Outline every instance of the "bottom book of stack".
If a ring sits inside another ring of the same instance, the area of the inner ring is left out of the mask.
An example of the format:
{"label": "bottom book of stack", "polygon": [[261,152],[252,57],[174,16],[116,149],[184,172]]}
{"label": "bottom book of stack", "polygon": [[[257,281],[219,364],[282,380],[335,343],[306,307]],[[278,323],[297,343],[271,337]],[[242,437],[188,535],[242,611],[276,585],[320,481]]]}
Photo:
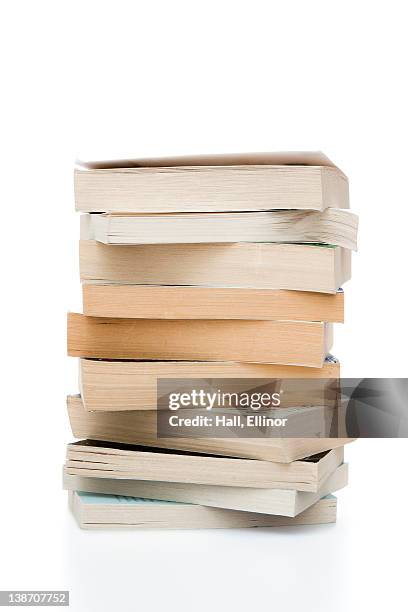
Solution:
{"label": "bottom book of stack", "polygon": [[83,492],[79,491],[69,491],[69,499],[71,508],[81,528],[87,529],[128,528],[160,528],[171,529],[229,528],[266,527],[277,527],[334,523],[336,519],[337,501],[334,495],[326,496],[295,517],[291,517],[213,508],[195,504],[140,498],[136,497]]}
{"label": "bottom book of stack", "polygon": [[135,527],[200,528],[265,527],[331,523],[336,521],[336,498],[331,494],[347,485],[349,467],[343,461],[343,446],[288,463],[217,456],[89,440],[68,444],[66,462],[64,468],[64,488],[69,491],[71,508],[82,528]]}

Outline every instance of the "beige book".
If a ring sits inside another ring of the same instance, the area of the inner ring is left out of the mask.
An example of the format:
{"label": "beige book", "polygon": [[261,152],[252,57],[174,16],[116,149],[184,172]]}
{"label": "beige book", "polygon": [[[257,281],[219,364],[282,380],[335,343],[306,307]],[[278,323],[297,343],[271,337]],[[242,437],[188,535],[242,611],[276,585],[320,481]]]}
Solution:
{"label": "beige book", "polygon": [[[318,492],[303,492],[291,489],[262,489],[231,486],[217,486],[182,483],[132,480],[132,495],[143,498],[192,503],[207,506],[236,510],[294,517],[318,501],[321,497],[334,492],[346,486],[348,481],[348,464],[342,464],[325,480]],[[82,477],[92,477],[96,480],[106,480],[103,476],[98,476],[84,470]],[[63,470],[69,476],[68,467]],[[114,477],[108,479],[115,481]]]}
{"label": "beige book", "polygon": [[95,240],[104,244],[123,245],[149,244],[198,243],[270,242],[287,243],[326,243],[356,250],[357,244],[358,216],[347,210],[330,208],[321,212],[311,211],[281,211],[229,213],[133,214],[90,214],[81,216],[81,240]]}
{"label": "beige book", "polygon": [[97,411],[157,410],[157,384],[159,378],[188,379],[234,379],[237,383],[241,380],[258,378],[267,379],[316,379],[317,390],[322,398],[321,383],[340,377],[340,362],[330,355],[324,362],[322,368],[316,368],[235,362],[155,361],[119,361],[88,359],[79,359],[79,375],[81,396],[86,410]]}
{"label": "beige book", "polygon": [[332,345],[332,324],[320,322],[223,320],[188,320],[124,319],[89,317],[71,312],[68,316],[68,352],[69,356],[110,359],[197,360],[210,361],[240,361],[260,363],[276,363],[320,368]]}
{"label": "beige book", "polygon": [[88,439],[180,450],[234,457],[254,459],[260,459],[285,463],[311,456],[330,449],[337,448],[351,442],[352,438],[217,438],[157,438],[157,416],[155,411],[100,412],[89,412],[85,410],[80,396],[68,396],[67,400],[68,412],[73,436],[78,439]]}
{"label": "beige book", "polygon": [[348,182],[346,177],[322,152],[286,152],[282,153],[258,153],[177,157],[169,158],[121,160],[98,162],[78,162],[75,172],[75,194],[76,210],[86,212],[149,212],[154,213],[183,212],[252,211],[261,210],[288,209],[323,210],[327,207],[345,208],[349,206]]}
{"label": "beige book", "polygon": [[80,527],[84,529],[150,528],[175,529],[275,527],[303,525],[310,525],[332,523],[336,522],[337,499],[332,495],[326,496],[295,517],[287,517],[214,508],[191,504],[144,499],[119,495],[91,494],[80,491],[69,491],[69,503],[73,513]]}
{"label": "beige book", "polygon": [[196,453],[152,448],[140,446],[117,444],[101,441],[84,440],[67,445],[65,469],[68,474],[141,480],[255,488],[291,489],[310,492],[318,492],[325,481],[344,460],[344,451],[342,447],[287,464],[268,461],[214,456]]}
{"label": "beige book", "polygon": [[344,294],[342,290],[334,294],[266,289],[225,288],[209,287],[160,286],[105,284],[82,284],[84,315],[102,317],[160,319],[233,319],[344,322]]}
{"label": "beige book", "polygon": [[328,293],[335,293],[351,276],[351,250],[327,245],[284,244],[270,243],[194,244],[142,245],[125,246],[105,245],[92,240],[80,240],[80,270],[81,280],[86,283],[190,286],[271,289],[282,289]]}

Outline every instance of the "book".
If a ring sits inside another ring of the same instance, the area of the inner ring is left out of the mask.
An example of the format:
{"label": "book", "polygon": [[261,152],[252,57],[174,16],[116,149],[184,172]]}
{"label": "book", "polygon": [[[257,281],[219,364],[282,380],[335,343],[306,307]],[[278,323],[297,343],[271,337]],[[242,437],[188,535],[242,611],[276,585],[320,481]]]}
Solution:
{"label": "book", "polygon": [[256,459],[286,463],[314,455],[327,450],[337,448],[351,442],[353,438],[278,438],[274,437],[252,438],[187,438],[175,437],[169,438],[157,437],[157,416],[154,410],[117,412],[89,412],[85,410],[80,396],[68,396],[67,401],[68,412],[73,436],[78,439],[88,439],[161,448],[180,450],[233,457]]}
{"label": "book", "polygon": [[87,283],[153,285],[166,285],[271,289],[282,289],[328,293],[334,293],[351,277],[351,250],[340,247],[325,245],[262,243],[144,245],[123,246],[107,245],[91,240],[80,240],[80,270],[81,280]]}
{"label": "book", "polygon": [[76,210],[86,212],[149,212],[154,213],[187,212],[248,211],[280,209],[323,210],[327,207],[345,208],[349,206],[348,182],[346,176],[321,152],[291,152],[285,153],[262,153],[174,157],[170,158],[122,160],[99,162],[78,162],[74,173],[75,199]]}
{"label": "book", "polygon": [[81,216],[81,240],[95,240],[104,244],[123,245],[149,244],[196,243],[272,242],[285,243],[326,243],[356,250],[357,242],[358,216],[347,210],[329,208],[321,212],[287,210],[283,211],[228,213],[202,213],[132,214],[90,214]]}
{"label": "book", "polygon": [[344,322],[344,294],[341,289],[336,294],[266,289],[199,287],[104,284],[82,284],[83,313],[88,316],[123,318],[166,319],[233,319]]}
{"label": "book", "polygon": [[70,507],[80,527],[84,529],[140,528],[185,529],[275,527],[323,524],[336,522],[337,501],[334,495],[326,496],[295,517],[287,517],[206,507],[198,505],[122,496],[99,493],[89,493],[81,491],[69,491],[69,498]]}
{"label": "book", "polygon": [[340,362],[331,355],[326,358],[321,368],[316,368],[235,362],[159,361],[117,361],[94,359],[79,359],[79,370],[80,391],[85,409],[89,411],[102,411],[157,410],[157,386],[159,378],[188,379],[233,379],[237,380],[258,378],[269,379],[285,379],[290,378],[315,379],[320,390],[322,381],[340,378]]}
{"label": "book", "polygon": [[117,477],[129,479],[224,486],[229,487],[290,489],[309,492],[318,492],[326,479],[343,463],[344,451],[342,447],[286,464],[268,461],[226,457],[132,445],[121,444],[92,440],[84,440],[67,445],[65,469],[68,474],[101,477]]}
{"label": "book", "polygon": [[332,344],[332,325],[324,322],[225,320],[192,320],[124,319],[91,317],[75,313],[68,313],[68,355],[79,357],[114,359],[194,360],[215,361],[243,361],[259,363],[278,363],[286,365],[296,365],[321,368]]}
{"label": "book", "polygon": [[[348,478],[348,464],[342,464],[324,482],[318,492],[303,492],[295,490],[246,488],[233,486],[217,486],[183,483],[131,480],[124,481],[133,484],[127,489],[133,491],[132,495],[136,497],[188,503],[194,503],[205,506],[259,513],[294,517],[318,501],[321,497],[334,492],[346,486]],[[106,480],[95,471],[92,475],[95,480]],[[83,477],[89,477],[92,471],[84,472]],[[110,476],[109,480],[122,482],[122,479],[116,479]],[[110,491],[109,482],[105,487]],[[63,471],[69,475],[67,467]]]}

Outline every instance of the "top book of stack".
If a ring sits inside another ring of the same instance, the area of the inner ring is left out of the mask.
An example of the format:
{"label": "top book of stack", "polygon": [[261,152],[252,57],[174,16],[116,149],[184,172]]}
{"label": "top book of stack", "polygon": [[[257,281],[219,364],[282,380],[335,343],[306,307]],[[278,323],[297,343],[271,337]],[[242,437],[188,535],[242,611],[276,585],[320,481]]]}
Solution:
{"label": "top book of stack", "polygon": [[263,211],[284,209],[322,211],[328,208],[349,208],[348,179],[322,152],[286,152],[182,157],[98,162],[79,162],[75,170],[75,190],[76,210],[84,212],[141,213],[209,212]]}

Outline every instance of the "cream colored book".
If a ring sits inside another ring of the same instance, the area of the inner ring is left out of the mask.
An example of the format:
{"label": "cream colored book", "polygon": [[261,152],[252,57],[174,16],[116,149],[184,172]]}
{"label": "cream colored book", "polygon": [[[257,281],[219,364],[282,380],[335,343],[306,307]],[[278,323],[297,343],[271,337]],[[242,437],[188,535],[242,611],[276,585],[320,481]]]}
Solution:
{"label": "cream colored book", "polygon": [[69,356],[110,359],[235,361],[261,363],[276,363],[320,368],[332,345],[333,337],[331,324],[319,322],[282,321],[216,320],[190,320],[126,319],[87,317],[81,314],[72,313],[68,314],[68,352]]}
{"label": "cream colored book", "polygon": [[84,529],[125,529],[134,528],[187,529],[273,527],[325,524],[336,522],[337,500],[333,495],[326,496],[295,517],[286,517],[213,508],[198,505],[132,497],[125,497],[120,494],[116,495],[109,495],[98,493],[88,493],[81,491],[69,491],[69,503],[73,513],[80,527]]}
{"label": "cream colored book", "polygon": [[143,214],[124,215],[114,214],[90,214],[81,216],[81,240],[94,240],[107,244],[119,245],[193,243],[275,242],[282,243],[326,243],[356,250],[357,244],[358,216],[347,210],[330,208],[321,212],[303,211],[273,211],[265,212],[153,214],[149,215]]}
{"label": "cream colored book", "polygon": [[82,284],[84,315],[102,317],[160,319],[233,319],[344,322],[344,292],[340,290],[334,294],[266,289],[167,286]]}
{"label": "cream colored book", "polygon": [[76,210],[86,212],[141,212],[146,213],[241,211],[284,209],[323,210],[328,207],[345,208],[349,206],[348,182],[346,177],[322,152],[286,152],[282,153],[256,153],[106,161],[102,162],[78,162],[75,172],[75,194]]}
{"label": "cream colored book", "polygon": [[85,409],[89,411],[102,411],[157,410],[157,384],[159,378],[188,379],[233,379],[238,380],[259,378],[268,379],[285,379],[289,378],[308,379],[316,379],[317,391],[321,393],[321,382],[340,377],[340,362],[330,355],[324,362],[322,368],[316,368],[235,362],[159,361],[119,361],[88,359],[79,359],[79,370],[80,390]]}
{"label": "cream colored book", "polygon": [[337,448],[351,442],[351,438],[204,438],[157,438],[157,417],[156,412],[151,410],[141,411],[113,412],[89,412],[85,410],[80,396],[68,396],[67,401],[69,417],[73,436],[78,439],[89,439],[119,443],[130,444],[227,456],[280,462],[285,463],[311,456],[330,449]]}
{"label": "cream colored book", "polygon": [[121,478],[141,480],[201,484],[234,487],[290,489],[311,492],[316,492],[320,490],[325,480],[343,463],[344,452],[342,447],[301,460],[285,464],[268,461],[214,456],[196,453],[127,445],[91,440],[83,440],[67,445],[65,469],[68,474],[101,477]]}
{"label": "cream colored book", "polygon": [[341,247],[318,245],[263,243],[140,245],[124,246],[106,245],[92,240],[80,240],[80,270],[81,280],[87,283],[112,284],[159,285],[272,289],[282,289],[328,293],[335,293],[351,276],[351,251]]}
{"label": "cream colored book", "polygon": [[[247,488],[232,486],[216,486],[195,484],[132,480],[128,490],[135,491],[131,494],[137,497],[197,504],[212,507],[293,517],[299,514],[318,501],[321,497],[334,492],[346,486],[348,481],[348,464],[342,464],[324,482],[318,492],[301,492],[296,490]],[[98,476],[96,471],[92,476],[94,480],[105,480],[104,476]],[[83,477],[90,477],[88,473],[84,470]],[[64,468],[65,473],[69,476],[68,468]],[[109,478],[111,482],[116,478]],[[116,480],[123,483],[122,479]]]}

